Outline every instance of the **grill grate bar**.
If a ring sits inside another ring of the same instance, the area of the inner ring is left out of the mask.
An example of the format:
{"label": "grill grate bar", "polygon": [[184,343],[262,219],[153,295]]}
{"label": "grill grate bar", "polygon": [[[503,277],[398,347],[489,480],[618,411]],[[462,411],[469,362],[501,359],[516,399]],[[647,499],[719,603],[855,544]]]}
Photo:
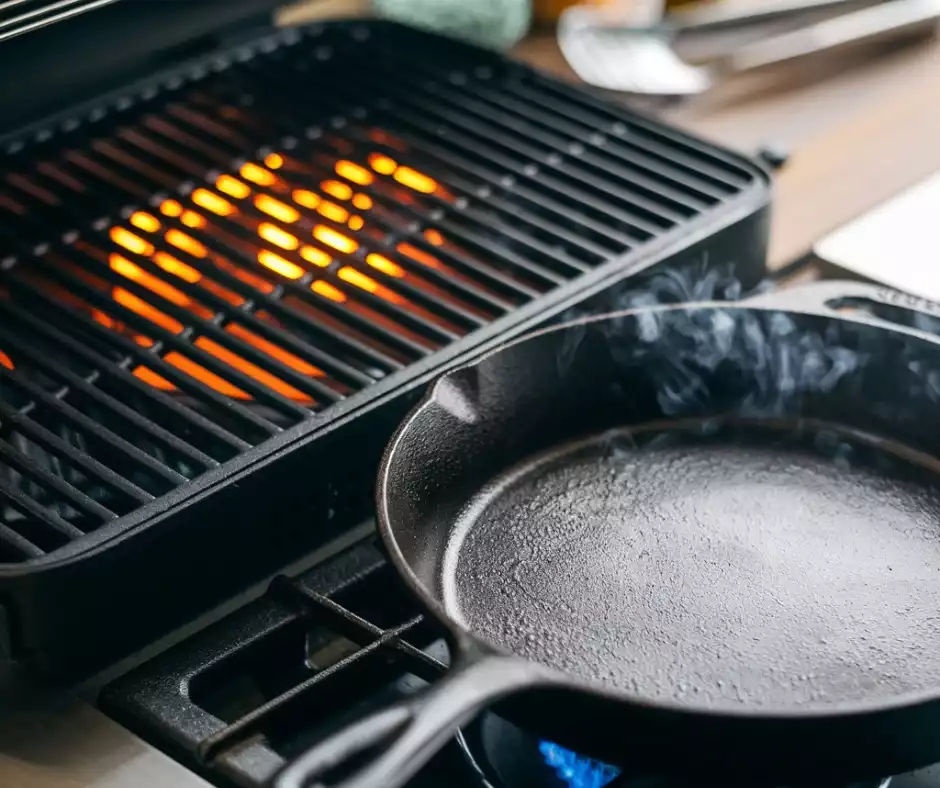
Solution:
{"label": "grill grate bar", "polygon": [[[610,249],[600,249],[584,239],[549,224],[530,214],[525,214],[516,208],[507,215],[510,220],[517,223],[522,217],[535,230],[552,236],[573,248],[577,247],[593,264],[603,259],[610,253]],[[424,220],[437,209],[451,209],[455,207],[434,193],[425,196],[416,194],[411,197],[426,209],[417,213],[419,220]],[[500,231],[509,235],[521,244],[532,245],[543,254],[548,250],[538,247],[534,239],[517,232],[511,225],[500,225]],[[473,218],[481,228],[493,223],[467,204],[466,208],[457,206],[462,216]],[[414,162],[425,164],[424,169],[433,170],[435,164],[415,151]],[[448,190],[455,191],[453,179],[449,175],[445,180]],[[371,195],[382,186],[376,182],[369,187]],[[586,270],[585,266],[580,266],[572,262],[567,263],[580,271]],[[473,196],[472,189],[464,190],[463,196],[469,198]],[[322,174],[326,178],[338,177],[331,171]],[[547,253],[552,260],[557,254],[553,250]],[[358,188],[360,184],[352,184]],[[407,207],[407,202],[401,207]],[[490,202],[489,207],[494,207]]]}
{"label": "grill grate bar", "polygon": [[9,547],[11,547],[25,559],[39,558],[45,555],[45,551],[40,548],[24,537],[3,523],[0,523],[0,542],[4,543]]}
{"label": "grill grate bar", "polygon": [[[222,238],[209,235],[201,239],[205,246],[220,257],[233,260],[242,268],[271,287],[270,295],[251,288],[252,296],[258,304],[264,303],[266,308],[285,322],[293,322],[327,342],[339,344],[342,350],[385,372],[401,368],[402,360],[369,344],[343,331],[333,331],[329,326],[321,324],[281,301],[286,296],[292,296],[302,303],[311,305],[335,318],[339,324],[390,347],[406,360],[420,358],[428,352],[427,348],[404,336],[374,325],[370,320],[357,313],[346,310],[341,305],[315,295],[306,284],[306,280],[286,280],[278,277],[235,245],[236,237]],[[228,273],[218,275],[231,289],[244,293],[248,286]],[[179,256],[195,267],[199,260],[183,252]],[[166,223],[185,229],[177,218],[168,218]]]}
{"label": "grill grate bar", "polygon": [[107,445],[109,449],[134,462],[162,479],[164,488],[169,488],[181,484],[186,478],[76,409],[63,400],[49,393],[39,386],[27,380],[17,372],[0,366],[0,381],[5,381],[7,385],[11,385],[38,404],[53,411],[60,421],[68,424]]}
{"label": "grill grate bar", "polygon": [[[547,171],[570,192],[572,186],[628,210],[658,233],[685,219],[688,212],[680,212],[658,204],[639,193],[632,193],[628,182],[618,184],[599,174],[588,174],[566,164],[569,158],[575,158],[581,164],[581,155],[564,148],[547,152],[535,147],[527,140],[487,125],[487,121],[460,109],[451,109],[432,96],[423,101],[418,98],[419,86],[411,86],[415,92],[409,92],[396,85],[394,80],[379,81],[376,76],[355,68],[343,73],[342,85],[345,94],[348,82],[359,85],[371,94],[370,104],[378,102],[379,107],[397,112],[404,104],[434,124],[444,124],[450,137],[450,129],[460,129],[464,137],[489,156],[497,152],[527,163],[521,167],[528,169],[530,177],[545,178]],[[328,79],[321,89],[337,88]],[[322,70],[318,66],[318,78],[325,79]],[[395,100],[394,110],[389,103],[391,98]],[[298,68],[304,68],[304,63],[297,63]],[[379,98],[386,93],[389,98]]]}
{"label": "grill grate bar", "polygon": [[[404,311],[398,317],[424,333],[432,333],[440,340],[446,341],[455,339],[464,331],[479,327],[482,323],[476,315],[458,306],[441,300],[405,282],[369,269],[367,276],[381,279],[394,290],[403,292],[414,303],[439,315],[445,320],[463,328],[458,331],[447,329],[442,333],[440,324],[417,318],[412,311]],[[299,211],[302,217],[296,225],[299,229],[310,230],[317,225],[324,225],[356,241],[359,248],[357,253],[340,259],[348,265],[358,265],[361,273],[361,262],[370,241],[360,230],[352,230],[341,224],[324,217],[317,217],[312,220]],[[286,228],[250,203],[243,202],[238,204],[242,212],[260,222],[274,223],[287,233],[294,227]],[[256,183],[252,188],[258,193],[279,200],[291,200],[285,187],[276,190]],[[335,277],[341,266],[338,262],[321,272],[337,284],[341,284],[342,278],[337,282]],[[338,253],[333,249],[326,249],[314,242],[309,244],[335,257]],[[371,304],[382,311],[386,308],[384,299],[379,298]],[[296,262],[296,255],[289,255],[290,259]],[[285,251],[278,249],[277,253],[283,256]]]}
{"label": "grill grate bar", "polygon": [[[566,121],[559,114],[540,111],[535,104],[518,100],[509,95],[501,95],[472,80],[468,84],[471,94],[480,98],[496,111],[521,119],[543,130],[547,138],[557,147],[564,143],[551,132],[560,131],[587,150],[582,160],[591,162],[593,166],[601,168],[613,165],[619,177],[637,182],[650,192],[660,192],[680,207],[693,206],[697,212],[715,204],[727,196],[727,190],[715,187],[689,170],[683,170],[666,161],[660,162],[646,153],[638,154],[622,144],[610,145],[611,139],[599,132],[600,126],[589,132]],[[673,185],[664,187],[657,184],[657,180]]]}
{"label": "grill grate bar", "polygon": [[[112,362],[44,321],[38,319],[12,303],[4,303],[0,310],[14,317],[36,335],[44,336],[70,352],[98,371],[99,376],[121,381],[122,388],[130,390],[135,397],[140,397],[170,412],[174,418],[183,420],[188,434],[197,429],[204,432],[215,441],[219,441],[227,447],[226,457],[234,451],[243,451],[251,445],[193,410],[182,406],[174,399],[136,377],[121,366]],[[210,464],[217,461],[207,457]],[[174,444],[174,448],[182,452],[180,447]],[[191,457],[197,459],[198,454]]]}
{"label": "grill grate bar", "polygon": [[[5,500],[10,505],[36,522],[40,523],[50,529],[57,541],[69,541],[83,536],[84,532],[62,518],[53,511],[37,502],[23,491],[15,489],[0,478],[0,500]],[[12,524],[7,523],[7,527],[16,530]]]}
{"label": "grill grate bar", "polygon": [[[137,359],[141,364],[152,369],[162,377],[198,399],[207,400],[222,412],[237,418],[244,426],[252,429],[254,443],[281,430],[276,425],[258,416],[233,399],[225,396],[202,384],[163,360],[159,355],[141,347],[128,338],[122,336],[91,319],[72,312],[64,312],[86,332],[90,333],[106,345],[119,348],[126,357]],[[10,283],[25,290],[30,299],[38,299],[48,308],[56,309],[57,305],[40,290],[25,280],[16,269]]]}
{"label": "grill grate bar", "polygon": [[[42,258],[34,258],[51,277],[94,307],[132,327],[141,334],[159,342],[162,348],[171,349],[186,356],[243,391],[285,415],[301,419],[309,416],[309,411],[281,397],[256,380],[223,362],[213,355],[188,342],[186,338],[160,326],[86,284],[76,276]],[[110,271],[105,263],[95,272],[100,278],[137,295],[146,300],[160,303],[160,310],[166,312],[173,308],[178,318],[186,317],[182,310],[176,311],[175,305],[158,297],[151,291]],[[80,252],[82,256],[94,261],[88,252]],[[281,429],[272,423],[274,430]],[[67,255],[65,259],[72,262]]]}
{"label": "grill grate bar", "polygon": [[636,243],[637,238],[618,231],[600,223],[583,214],[574,206],[566,207],[553,200],[514,182],[507,181],[506,177],[492,170],[488,163],[471,161],[438,145],[430,138],[415,132],[398,129],[397,133],[403,141],[420,150],[426,155],[442,163],[449,171],[461,173],[480,182],[476,187],[468,183],[463,189],[469,194],[475,191],[477,196],[504,206],[508,215],[514,208],[516,204],[498,195],[509,193],[525,205],[530,205],[537,213],[520,209],[521,214],[527,221],[534,222],[539,214],[547,214],[555,220],[577,225],[579,234],[595,238],[619,252],[627,249]]}
{"label": "grill grate bar", "polygon": [[[574,202],[581,206],[582,211],[588,207],[608,221],[612,219],[638,240],[646,240],[661,233],[664,227],[637,213],[610,202],[602,195],[598,197],[591,190],[565,183],[551,174],[544,173],[522,160],[489,144],[486,138],[468,134],[462,125],[455,126],[451,123],[443,123],[419,103],[410,102],[396,94],[396,104],[375,94],[378,88],[367,87],[365,97],[359,89],[358,99],[374,106],[372,112],[380,117],[392,128],[404,126],[413,129],[445,146],[454,146],[464,155],[471,155],[485,166],[497,165],[508,174],[501,177],[505,188],[513,189],[520,180],[539,190],[551,193],[563,204]],[[349,76],[344,82],[344,90],[350,95],[355,95],[356,81]],[[414,105],[414,110],[408,109],[406,105]]]}
{"label": "grill grate bar", "polygon": [[63,456],[82,471],[106,486],[139,504],[153,500],[153,496],[132,482],[119,475],[103,464],[85,454],[27,416],[21,414],[0,400],[0,417],[19,432],[49,452]]}
{"label": "grill grate bar", "polygon": [[[485,197],[486,208],[499,214],[502,220],[500,231],[507,226],[504,222],[513,222],[519,227],[538,233],[540,242],[544,244],[563,244],[572,257],[577,256],[594,266],[624,249],[623,241],[612,243],[602,236],[599,243],[595,234],[581,231],[573,232],[521,206],[505,200],[485,187],[478,186],[465,180],[451,170],[447,172],[446,181],[450,190],[468,203],[460,212],[461,217],[470,217],[479,228],[492,224],[485,214],[471,207],[474,201]],[[425,155],[416,154],[414,158],[429,170],[441,166]],[[387,146],[378,146],[373,143],[373,147],[379,148],[385,153],[391,155],[394,150]],[[541,247],[540,252],[556,255],[555,251]],[[365,143],[360,133],[352,132],[352,136]],[[589,266],[577,265],[580,271],[588,270]],[[436,199],[437,208],[447,205]],[[520,232],[512,228],[512,233],[517,236]]]}
{"label": "grill grate bar", "polygon": [[664,136],[662,132],[653,130],[638,115],[625,120],[623,113],[612,111],[611,106],[586,92],[576,90],[560,82],[550,82],[536,75],[524,75],[517,79],[507,80],[505,84],[508,91],[526,100],[562,115],[570,121],[595,130],[609,126],[618,136],[618,144],[672,166],[680,166],[700,178],[708,178],[712,185],[732,194],[749,185],[753,178],[751,174],[728,162],[723,162],[720,168],[715,165],[715,155],[712,151],[706,156],[690,142]]}
{"label": "grill grate bar", "polygon": [[[395,51],[378,44],[385,57],[403,66],[424,90],[475,111],[482,109],[478,101],[486,102],[488,115],[494,110],[501,113],[494,122],[516,118],[512,128],[527,137],[531,135],[553,141],[546,143],[558,149],[578,142],[594,154],[616,160],[630,168],[623,171],[631,181],[636,174],[658,194],[663,193],[663,184],[645,181],[647,175],[665,181],[667,193],[681,204],[691,196],[697,209],[714,204],[741,186],[741,182],[731,180],[717,170],[708,169],[708,176],[703,176],[701,159],[693,161],[681,156],[677,162],[662,154],[661,146],[642,144],[642,138],[637,135],[637,141],[624,136],[625,128],[609,139],[601,130],[615,125],[618,130],[624,123],[610,124],[610,117],[588,119],[570,112],[565,102],[553,101],[534,86],[527,86],[520,76],[501,82],[501,90],[492,89],[494,70],[488,67],[479,67],[470,75],[460,72],[450,74],[449,86],[440,85],[441,75],[406,51]],[[569,137],[567,142],[559,134]]]}
{"label": "grill grate bar", "polygon": [[[364,186],[355,183],[334,172],[327,173],[319,167],[322,176],[339,181],[366,194],[374,205],[369,214],[369,224],[379,227],[386,235],[382,241],[371,240],[371,246],[383,254],[393,257],[397,264],[427,280],[465,302],[484,311],[489,320],[507,311],[523,296],[529,298],[537,296],[539,292],[507,277],[497,270],[488,268],[480,261],[471,260],[453,249],[447,250],[428,245],[421,229],[415,229],[414,224],[426,224],[426,217],[417,212],[411,212],[406,216],[401,215],[402,205],[386,190],[378,190],[374,185]],[[431,256],[444,259],[454,270],[447,273],[417,262],[395,250],[395,241],[406,241]],[[288,157],[289,179],[308,187],[317,181],[315,165]],[[266,135],[268,139],[275,138],[278,132],[268,129]],[[357,237],[367,245],[361,232]],[[295,149],[295,155],[301,155],[301,150]],[[438,230],[438,225],[428,228]]]}
{"label": "grill grate bar", "polygon": [[[436,311],[443,318],[449,322],[462,325],[464,329],[477,327],[482,324],[476,316],[462,308],[442,301],[404,282],[371,268],[367,270],[369,276],[381,278],[396,289],[405,292],[411,300]],[[323,270],[332,277],[343,263],[362,267],[362,259],[370,248],[371,240],[362,230],[352,230],[340,223],[325,217],[317,217],[314,221],[303,217],[298,225],[303,229],[311,229],[318,225],[324,225],[356,241],[358,248],[356,253],[344,256]],[[422,319],[417,325],[445,340],[457,338],[458,334],[452,330],[444,329],[439,325]],[[337,257],[337,252],[331,248],[324,248],[325,244],[315,242],[311,245]],[[261,186],[257,191],[272,197],[279,198],[284,196]],[[262,213],[252,208],[252,214],[261,220],[271,221]],[[407,313],[409,321],[413,319],[413,315]]]}
{"label": "grill grate bar", "polygon": [[[347,288],[345,284],[338,288],[348,299],[339,304],[310,290],[310,284],[317,279],[309,273],[298,279],[286,279],[274,276],[269,269],[249,256],[231,241],[240,240],[233,231],[226,240],[209,234],[201,238],[204,245],[223,257],[235,260],[239,266],[270,283],[274,281],[282,294],[295,296],[301,301],[329,314],[343,324],[396,350],[410,360],[420,358],[431,352],[432,348],[415,340],[412,333],[397,332],[391,327],[386,327],[371,318],[350,310],[344,306],[350,302],[364,304],[371,307],[379,301],[380,310],[373,310],[381,317],[391,319],[381,307],[385,302],[357,288]],[[243,243],[249,243],[276,253],[283,257],[284,251],[256,241],[257,236],[251,237],[245,233]],[[384,367],[392,363],[390,358],[380,351],[372,350],[369,356]],[[299,265],[302,259],[294,258],[293,262]],[[327,330],[321,327],[320,332]]]}
{"label": "grill grate bar", "polygon": [[[365,290],[356,288],[356,299],[365,304],[375,311],[401,324],[406,328],[433,337],[435,342],[448,342],[458,338],[458,334],[445,330],[392,303]],[[235,225],[226,225],[226,231],[239,234],[245,242],[288,259],[305,270],[309,265],[295,253],[277,247]],[[244,213],[258,221],[273,223],[273,218],[258,210],[250,203],[240,203],[238,207]],[[343,285],[341,278],[337,281],[337,274],[328,269],[318,272],[337,286]],[[175,145],[176,141],[167,137],[161,143],[161,148]],[[176,127],[171,124],[163,124],[163,131],[171,133]],[[253,189],[269,196],[275,196],[254,184]],[[381,329],[366,321],[365,326],[373,332]],[[329,225],[335,230],[340,227],[324,219],[319,223]],[[298,281],[305,285],[310,283],[310,274]],[[303,222],[304,229],[312,229],[312,225]],[[187,140],[196,138],[186,133]],[[343,228],[343,233],[347,236],[349,231]]]}
{"label": "grill grate bar", "polygon": [[485,100],[514,114],[529,117],[543,126],[561,130],[584,145],[591,147],[610,157],[646,172],[653,177],[660,177],[694,193],[708,205],[713,205],[736,193],[742,184],[719,169],[710,167],[701,160],[684,156],[672,147],[667,148],[640,135],[633,124],[628,124],[613,113],[605,117],[593,117],[588,113],[578,114],[571,112],[567,103],[551,97],[536,87],[521,80],[507,82],[504,95],[475,81],[469,85],[472,92]]}
{"label": "grill grate bar", "polygon": [[[532,269],[538,281],[544,283],[539,287],[532,287],[481,261],[470,258],[458,248],[428,248],[421,230],[409,226],[416,222],[421,225],[428,225],[433,229],[446,229],[437,218],[429,224],[427,215],[413,210],[409,211],[407,205],[400,202],[394,203],[394,209],[389,204],[389,200],[395,201],[395,196],[376,190],[373,186],[363,187],[355,184],[379,204],[396,214],[405,211],[408,215],[404,226],[397,228],[398,236],[407,238],[410,243],[443,260],[450,266],[477,281],[490,290],[496,290],[504,297],[517,300],[521,297],[530,298],[536,297],[546,289],[544,273],[538,269]],[[276,86],[266,90],[266,100],[272,101],[283,93]],[[299,156],[303,152],[310,152],[310,141],[302,141],[296,151]],[[221,101],[227,101],[224,91],[217,87],[211,92]],[[329,177],[344,180],[340,175],[330,173]],[[293,173],[294,177],[303,178],[301,174]],[[295,106],[290,110],[296,114],[297,110]],[[497,249],[497,259],[501,250]],[[310,185],[309,179],[305,185]],[[423,273],[429,269],[423,268]],[[531,267],[526,263],[525,268]]]}
{"label": "grill grate bar", "polygon": [[[433,142],[431,138],[404,132],[398,127],[395,133],[413,149],[413,154],[434,166],[443,164],[448,171],[448,187],[455,172],[459,172],[469,179],[464,187],[465,193],[498,203],[508,216],[515,210],[529,222],[535,222],[540,214],[549,214],[564,223],[578,225],[577,234],[595,238],[601,243],[612,245],[615,251],[620,252],[633,245],[638,239],[592,219],[581,212],[575,204],[564,205],[517,184],[506,186],[506,176],[493,170],[489,162],[481,161],[472,162],[457,153],[449,152]],[[223,103],[227,122],[262,128],[263,138],[256,143],[260,146],[270,140],[282,137],[284,146],[302,144],[291,136],[291,129],[272,124],[269,116],[263,123],[256,118],[250,118],[236,107],[225,103],[238,100],[238,95],[229,95],[221,84],[211,87],[203,86],[203,90],[194,94],[194,99],[204,104]],[[510,193],[519,199],[514,202],[500,199],[497,194]],[[536,212],[524,210],[518,203],[531,206]],[[395,119],[389,114],[389,127],[393,126]],[[481,195],[480,188],[493,187]],[[383,116],[381,110],[373,109],[376,115]]]}
{"label": "grill grate bar", "polygon": [[[185,408],[174,399],[135,376],[119,365],[112,362],[71,337],[55,328],[45,321],[39,320],[14,304],[4,303],[3,311],[13,316],[36,335],[45,337],[66,349],[98,372],[99,378],[120,380],[123,388],[171,413],[175,419],[183,419],[188,435],[195,429],[204,432],[213,440],[224,444],[228,450],[225,454],[250,448],[251,444],[234,435],[190,408]],[[173,448],[199,462],[201,457],[205,457],[208,467],[218,462],[188,444],[184,450],[182,439],[174,436]]]}
{"label": "grill grate bar", "polygon": [[[519,269],[524,270],[556,285],[570,278],[572,274],[584,271],[587,267],[564,254],[541,246],[532,238],[520,234],[503,223],[498,228],[498,232],[508,234],[517,242],[536,249],[542,256],[542,263],[533,263],[506,247],[496,243],[482,242],[478,232],[490,233],[488,226],[493,222],[481,221],[475,232],[468,233],[455,227],[445,218],[435,219],[435,225],[449,233],[460,232],[461,240],[465,243],[480,247],[487,256]],[[343,95],[336,95],[337,86],[329,82],[317,82],[303,87],[311,92],[311,100],[315,96],[317,105],[327,103],[337,111],[344,114],[352,109],[346,97],[353,86],[353,79],[347,82],[348,74],[343,81]],[[271,67],[266,68],[258,63],[255,68],[274,83],[273,90],[283,90],[288,87],[279,82],[279,73]],[[567,276],[557,274],[545,266],[546,262],[550,266],[568,268]],[[419,220],[424,219],[428,213],[414,211]],[[402,209],[412,211],[409,206],[403,204]],[[366,100],[375,103],[375,95]],[[456,206],[448,206],[453,212]]]}
{"label": "grill grate bar", "polygon": [[28,477],[44,488],[59,495],[76,509],[91,517],[103,522],[113,519],[118,515],[66,482],[59,476],[49,471],[5,441],[0,438],[0,458],[20,473]]}
{"label": "grill grate bar", "polygon": [[[375,310],[396,320],[407,328],[420,333],[435,342],[446,343],[460,337],[457,332],[435,323],[381,297],[368,292],[356,290],[357,297]],[[343,264],[353,265],[356,259],[351,256],[342,256],[333,249],[326,250],[323,244],[312,242],[311,246],[335,256],[334,263],[327,267],[316,271],[318,275],[325,278],[335,285],[340,286],[345,283],[338,273]],[[316,225],[326,226],[347,237],[361,237],[355,232],[350,231],[343,225],[323,217],[314,222],[303,217],[297,224],[300,229],[312,231]],[[294,262],[303,263],[303,258],[295,252],[282,249],[260,241],[260,245]],[[284,229],[280,224],[251,205],[244,205],[245,212],[260,222],[274,223]],[[415,296],[415,290],[395,281],[396,288],[408,291],[411,296]],[[259,193],[277,198],[281,197],[269,189],[259,188]],[[450,314],[450,318],[460,320],[462,316]],[[369,271],[369,276],[380,273]]]}
{"label": "grill grate bar", "polygon": [[[9,349],[15,348],[32,364],[52,378],[56,378],[73,392],[79,392],[92,402],[111,411],[145,435],[161,444],[168,449],[200,465],[205,469],[215,467],[220,463],[164,429],[149,419],[142,416],[135,410],[116,399],[46,355],[33,344],[23,341],[22,337],[0,328],[0,346]],[[96,377],[101,374],[97,368],[94,373]]]}
{"label": "grill grate bar", "polygon": [[[415,198],[415,206],[406,205],[402,207],[415,217],[422,217],[430,213],[439,212],[444,215],[435,225],[450,235],[460,229],[464,237],[476,238],[486,231],[497,231],[520,247],[539,256],[539,269],[532,268],[531,264],[525,263],[530,270],[557,271],[555,279],[559,282],[586,271],[609,255],[609,251],[600,249],[564,230],[553,229],[538,219],[529,223],[529,230],[543,228],[546,234],[552,236],[551,240],[538,239],[506,223],[510,219],[517,222],[524,217],[518,211],[508,217],[491,217],[473,207],[475,195],[465,192],[454,199],[453,204],[435,195]],[[459,192],[449,174],[446,179],[449,190]],[[372,145],[386,152],[393,152],[388,146]],[[429,171],[434,171],[434,166],[430,161],[423,167]],[[493,209],[493,203],[488,203],[487,207]],[[416,161],[421,161],[421,156],[415,156]],[[576,259],[574,255],[580,255],[581,260]],[[553,248],[548,243],[557,244]]]}
{"label": "grill grate bar", "polygon": [[[203,239],[205,246],[221,256],[234,258],[259,278],[271,286],[272,294],[265,293],[240,279],[231,273],[175,247],[171,248],[165,241],[154,240],[155,246],[178,257],[207,277],[214,279],[230,290],[245,298],[247,305],[259,307],[282,322],[298,324],[303,331],[337,347],[340,355],[350,355],[385,371],[392,371],[401,367],[400,363],[351,337],[331,331],[303,314],[283,304],[277,295],[279,291],[290,292],[287,282],[277,281],[269,270],[257,265],[233,247],[207,237]],[[356,388],[373,383],[373,377],[337,357],[307,343],[300,339],[292,339],[291,344],[299,353],[327,371],[339,381]],[[164,217],[165,223],[181,231],[188,229],[175,217]],[[305,289],[299,288],[296,292],[308,299]],[[244,319],[240,313],[236,319]]]}
{"label": "grill grate bar", "polygon": [[607,152],[581,134],[568,135],[568,140],[558,133],[563,130],[558,124],[539,122],[540,117],[504,98],[494,101],[488,99],[479,82],[461,73],[451,75],[450,85],[442,86],[439,82],[441,75],[420,64],[407,54],[395,53],[378,43],[383,58],[397,70],[404,66],[407,81],[420,92],[459,111],[469,113],[512,136],[531,143],[537,143],[548,150],[576,160],[579,164],[600,174],[605,173],[624,182],[626,188],[637,191],[644,200],[652,200],[651,205],[659,206],[675,219],[696,213],[715,202],[718,196],[692,188],[662,172],[650,173],[647,167],[637,167],[626,157],[606,156],[613,161],[604,161]]}
{"label": "grill grate bar", "polygon": [[[157,306],[163,312],[189,325],[191,332],[213,340],[230,351],[246,358],[257,366],[313,398],[322,404],[338,401],[341,397],[338,392],[314,378],[297,372],[286,364],[226,331],[221,326],[226,320],[224,312],[216,313],[222,320],[202,319],[146,287],[133,282],[127,282],[117,274],[104,271],[104,276],[110,281],[138,295]],[[123,256],[144,271],[158,278],[166,278],[162,269],[145,257],[116,246]],[[173,286],[180,292],[206,303],[214,303],[212,294],[182,280],[173,281]],[[224,299],[216,297],[215,305],[225,304]],[[261,321],[256,320],[253,324],[264,325]]]}

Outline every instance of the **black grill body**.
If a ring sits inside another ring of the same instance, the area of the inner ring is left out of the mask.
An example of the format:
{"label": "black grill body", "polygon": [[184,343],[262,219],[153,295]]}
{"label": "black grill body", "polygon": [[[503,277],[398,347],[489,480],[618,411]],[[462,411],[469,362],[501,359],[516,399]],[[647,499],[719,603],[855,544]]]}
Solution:
{"label": "black grill body", "polygon": [[513,337],[579,310],[611,309],[652,270],[715,271],[747,288],[762,278],[768,231],[769,179],[747,159],[686,136],[611,102],[488,52],[390,24],[355,22],[284,31],[199,57],[3,140],[8,157],[0,192],[3,280],[0,292],[0,446],[7,473],[0,481],[0,594],[7,647],[15,657],[53,673],[81,673],[139,645],[369,518],[374,467],[394,426],[437,373]]}

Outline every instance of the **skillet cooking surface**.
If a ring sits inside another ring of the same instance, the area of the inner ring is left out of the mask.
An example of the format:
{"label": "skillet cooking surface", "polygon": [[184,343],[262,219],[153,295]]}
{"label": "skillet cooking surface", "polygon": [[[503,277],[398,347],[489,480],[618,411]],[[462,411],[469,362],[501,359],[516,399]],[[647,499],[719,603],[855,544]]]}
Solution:
{"label": "skillet cooking surface", "polygon": [[873,701],[940,685],[940,494],[930,471],[866,443],[845,441],[831,432],[785,441],[782,432],[731,446],[726,437],[677,432],[660,435],[639,449],[625,430],[563,446],[499,477],[470,503],[449,545],[441,581],[447,612],[486,641],[591,681],[642,697],[710,708],[761,706],[773,709],[827,707],[853,700]]}

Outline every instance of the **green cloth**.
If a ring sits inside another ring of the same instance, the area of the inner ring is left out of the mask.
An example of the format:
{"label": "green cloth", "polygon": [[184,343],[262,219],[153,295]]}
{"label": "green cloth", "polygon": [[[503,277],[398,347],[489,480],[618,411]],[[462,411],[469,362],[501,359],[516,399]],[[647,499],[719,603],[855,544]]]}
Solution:
{"label": "green cloth", "polygon": [[399,22],[464,40],[493,49],[505,49],[520,40],[528,30],[531,16],[531,0],[373,0],[373,6],[379,15]]}

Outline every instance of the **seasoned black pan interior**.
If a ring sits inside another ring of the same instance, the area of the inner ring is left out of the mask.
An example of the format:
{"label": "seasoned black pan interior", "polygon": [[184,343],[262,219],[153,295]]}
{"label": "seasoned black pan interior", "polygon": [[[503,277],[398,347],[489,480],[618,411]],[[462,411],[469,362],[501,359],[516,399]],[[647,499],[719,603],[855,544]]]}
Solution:
{"label": "seasoned black pan interior", "polygon": [[555,447],[500,473],[469,502],[451,538],[439,580],[447,613],[481,638],[501,648],[639,698],[718,709],[766,707],[778,712],[894,698],[940,685],[940,495],[933,469],[895,453],[890,445],[814,425],[701,423],[681,427],[608,431]]}
{"label": "seasoned black pan interior", "polygon": [[619,696],[691,709],[748,711],[850,710],[940,693],[940,497],[936,457],[940,457],[940,345],[868,325],[817,315],[707,306],[646,311],[562,327],[511,345],[441,379],[395,440],[380,482],[379,499],[386,541],[404,574],[440,619],[495,647],[549,665]]}

